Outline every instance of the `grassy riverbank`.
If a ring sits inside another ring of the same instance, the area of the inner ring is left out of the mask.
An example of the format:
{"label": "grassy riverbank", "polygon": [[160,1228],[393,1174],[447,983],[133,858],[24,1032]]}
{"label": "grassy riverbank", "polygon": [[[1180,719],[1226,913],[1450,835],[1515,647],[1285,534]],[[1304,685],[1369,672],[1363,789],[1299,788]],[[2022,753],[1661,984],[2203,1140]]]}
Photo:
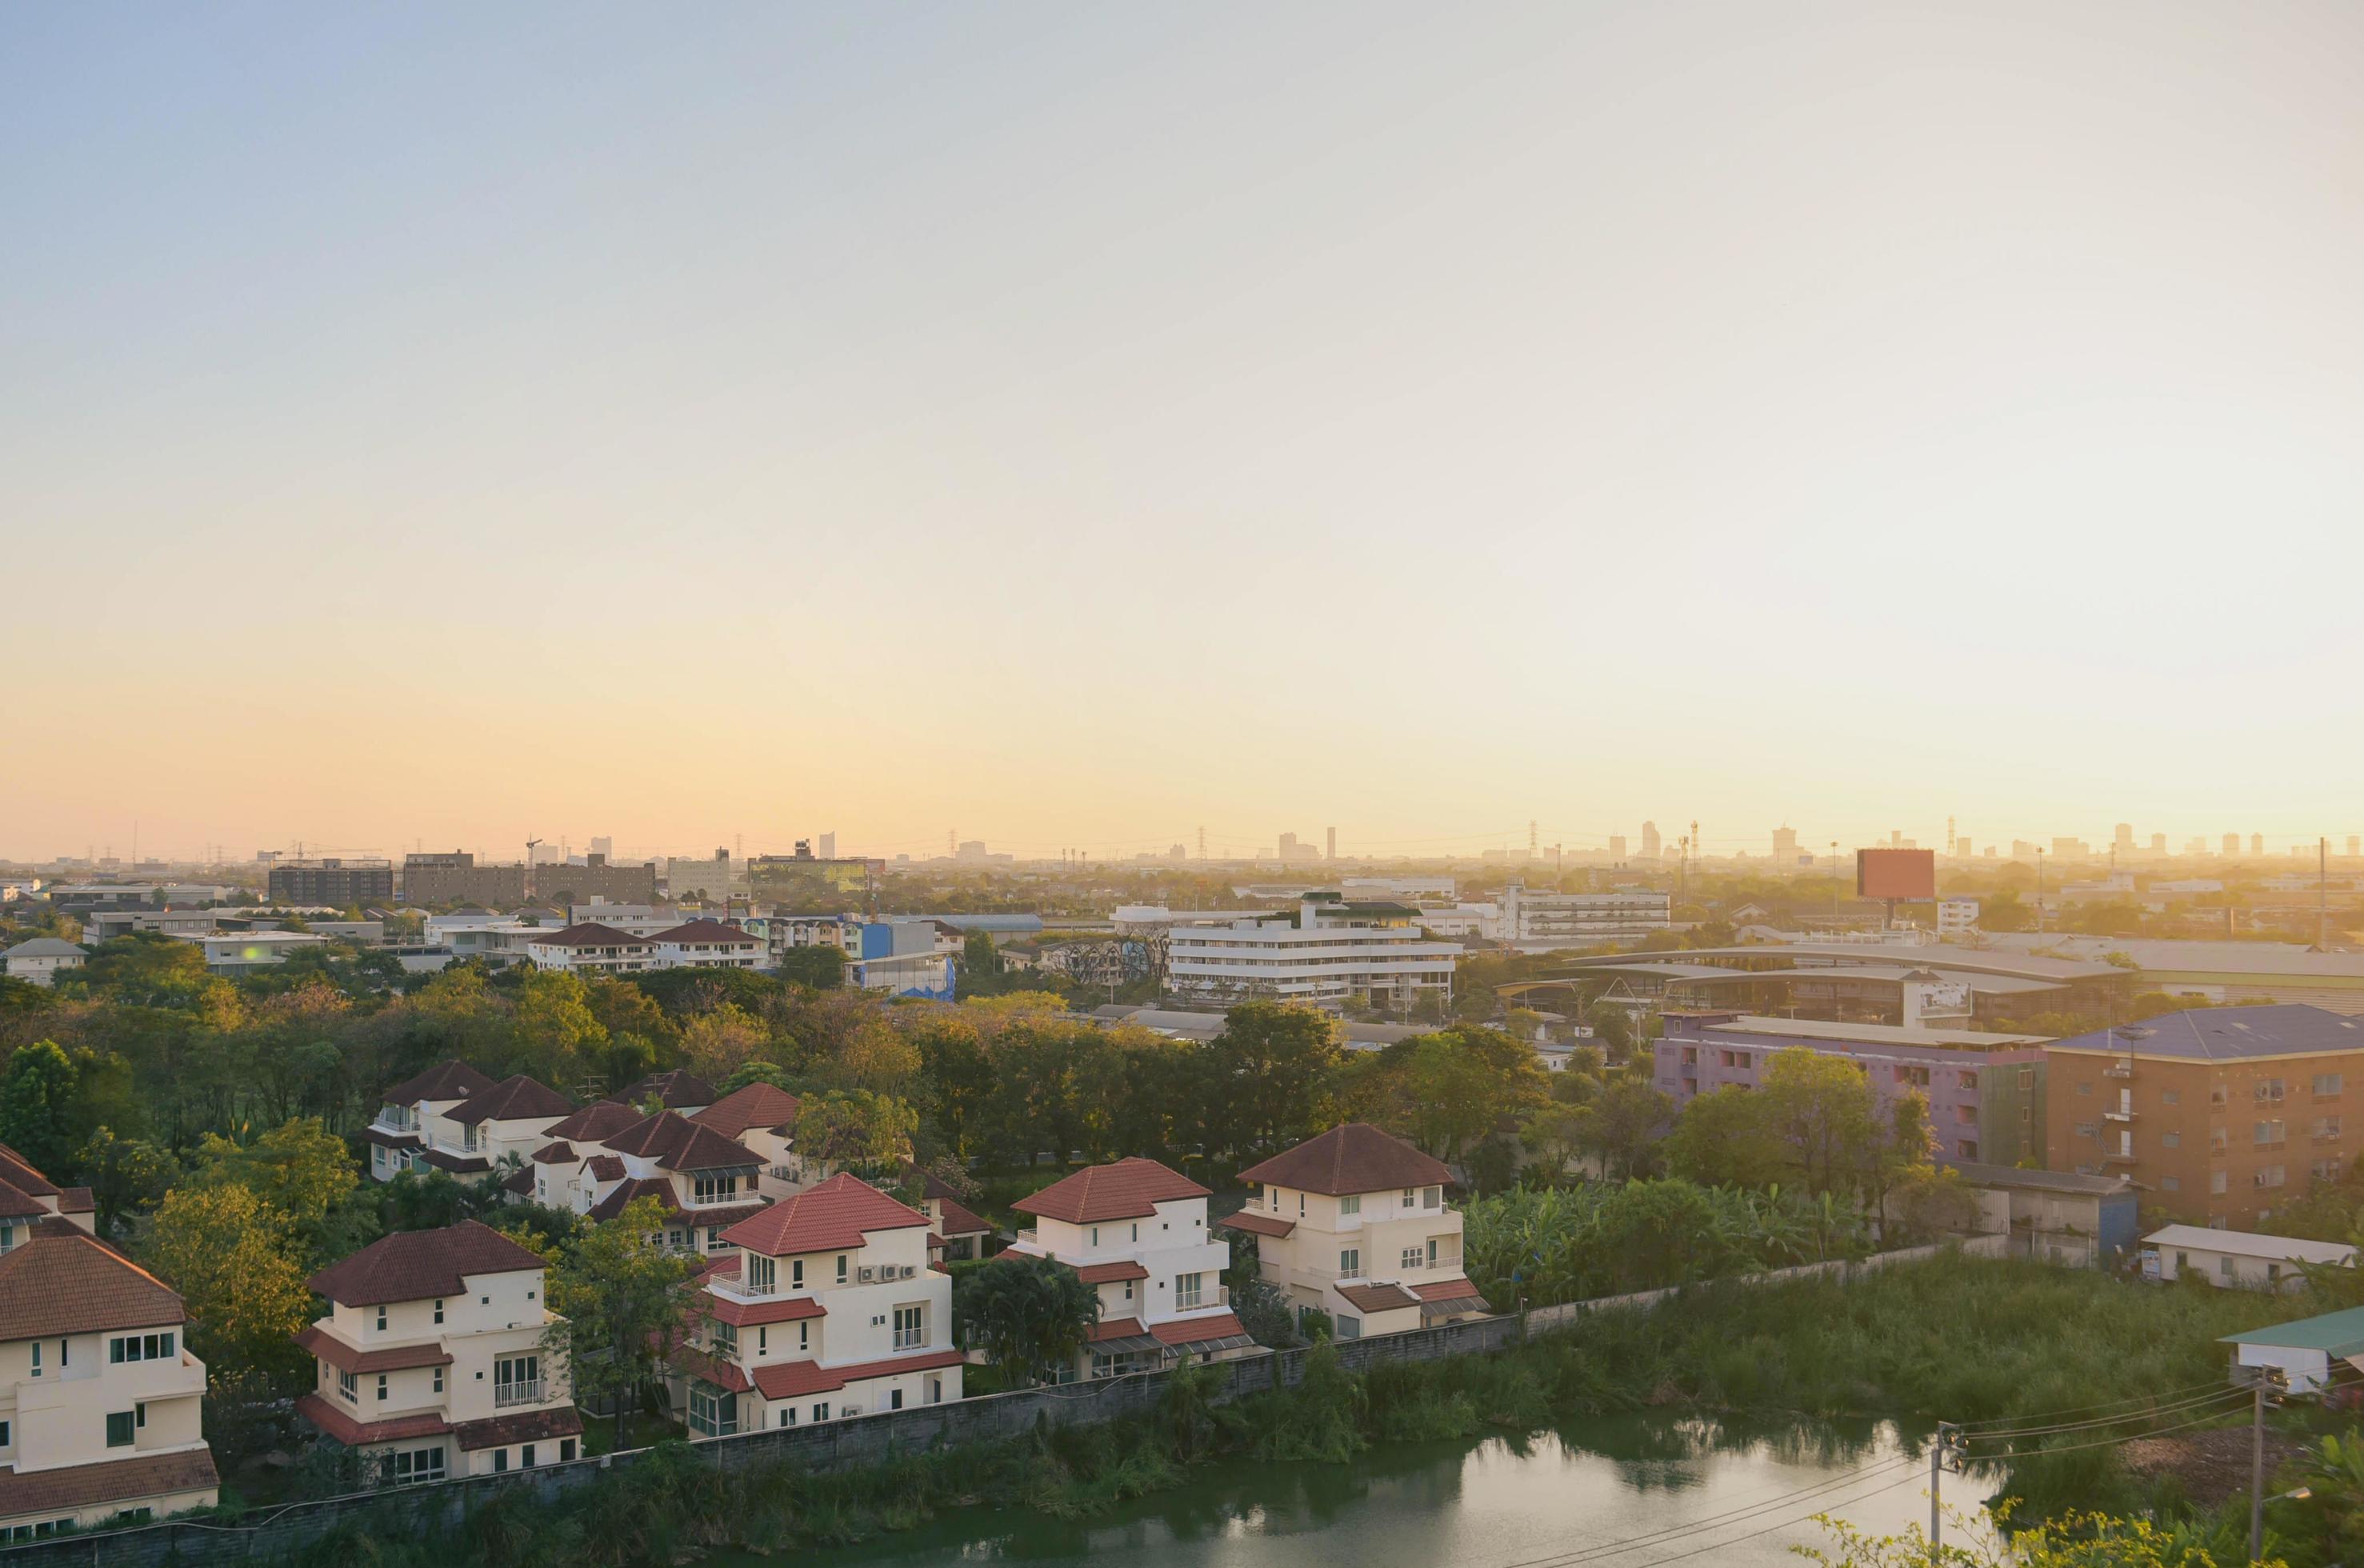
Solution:
{"label": "grassy riverbank", "polygon": [[[1920,1416],[1974,1422],[2113,1404],[2223,1377],[2219,1334],[2308,1312],[2304,1299],[2146,1285],[2022,1262],[1943,1259],[1834,1281],[1707,1286],[1653,1312],[1605,1312],[1497,1355],[1383,1365],[1358,1376],[1319,1356],[1300,1387],[1212,1407],[1204,1373],[1178,1378],[1157,1413],[1108,1427],[1039,1431],[1026,1439],[818,1476],[781,1463],[722,1472],[678,1446],[548,1506],[517,1495],[484,1507],[452,1540],[418,1540],[358,1525],[305,1555],[306,1562],[499,1563],[505,1568],[596,1568],[671,1561],[683,1548],[738,1544],[766,1550],[843,1543],[913,1525],[944,1508],[977,1503],[1080,1518],[1176,1484],[1192,1464],[1227,1455],[1344,1462],[1376,1443],[1540,1429],[1569,1417],[1668,1404],[1745,1414]],[[2026,1518],[2068,1505],[2120,1509],[2167,1499],[2133,1481],[2110,1447],[2024,1462],[2010,1478]],[[2064,1446],[2186,1418],[2191,1412],[2037,1440]]]}

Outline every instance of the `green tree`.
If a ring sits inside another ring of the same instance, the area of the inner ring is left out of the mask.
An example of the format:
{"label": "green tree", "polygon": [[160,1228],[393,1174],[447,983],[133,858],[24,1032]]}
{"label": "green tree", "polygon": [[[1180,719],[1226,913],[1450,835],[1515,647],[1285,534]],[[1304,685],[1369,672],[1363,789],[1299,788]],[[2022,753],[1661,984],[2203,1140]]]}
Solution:
{"label": "green tree", "polygon": [[828,1091],[805,1096],[799,1105],[794,1133],[794,1149],[805,1160],[862,1173],[897,1173],[913,1157],[912,1140],[918,1127],[918,1113],[905,1102],[864,1090]]}
{"label": "green tree", "polygon": [[1613,1075],[1594,1099],[1582,1107],[1581,1147],[1600,1160],[1603,1172],[1614,1179],[1628,1180],[1645,1175],[1656,1165],[1656,1148],[1675,1113],[1672,1097],[1655,1088],[1646,1078],[1629,1073]]}
{"label": "green tree", "polygon": [[1211,1066],[1225,1093],[1221,1144],[1232,1151],[1272,1149],[1301,1140],[1317,1129],[1321,1094],[1340,1058],[1333,1020],[1317,1009],[1262,1001],[1244,1003],[1227,1013],[1224,1029],[1210,1045]]}
{"label": "green tree", "polygon": [[1594,1001],[1585,1013],[1584,1021],[1592,1031],[1607,1060],[1612,1062],[1622,1062],[1633,1050],[1634,1040],[1630,1013],[1625,1008],[1607,1001]]}
{"label": "green tree", "polygon": [[817,990],[837,989],[842,983],[844,962],[842,951],[834,947],[809,946],[786,948],[779,956],[775,970],[783,980]]}
{"label": "green tree", "polygon": [[1074,1270],[1049,1259],[1009,1253],[965,1274],[956,1281],[953,1311],[961,1343],[984,1353],[1010,1386],[1054,1376],[1062,1365],[1074,1362],[1100,1319],[1098,1291]]}
{"label": "green tree", "polygon": [[1866,1070],[1851,1060],[1793,1047],[1776,1052],[1766,1065],[1756,1092],[1765,1101],[1766,1129],[1779,1142],[1790,1172],[1812,1193],[1858,1187],[1868,1154],[1876,1142],[1872,1090]]}
{"label": "green tree", "polygon": [[328,1131],[318,1118],[299,1118],[270,1129],[244,1146],[211,1133],[203,1140],[193,1182],[201,1186],[237,1185],[247,1188],[300,1228],[317,1226],[357,1186],[359,1171],[343,1140]]}
{"label": "green tree", "polygon": [[209,1379],[218,1397],[243,1404],[299,1387],[304,1359],[292,1340],[311,1319],[311,1300],[294,1221],[246,1185],[183,1184],[165,1195],[151,1228],[143,1255],[158,1274],[184,1296],[191,1317],[187,1333],[191,1347],[207,1364]]}
{"label": "green tree", "polygon": [[996,1079],[982,1032],[974,1020],[953,1008],[931,1007],[909,1029],[909,1038],[919,1052],[922,1073],[931,1091],[926,1113],[940,1147],[963,1159],[974,1152]]}
{"label": "green tree", "polygon": [[1768,1126],[1771,1101],[1753,1090],[1729,1085],[1693,1098],[1682,1111],[1662,1151],[1674,1174],[1711,1186],[1766,1187],[1780,1181],[1789,1170],[1788,1150]]}
{"label": "green tree", "polygon": [[751,1060],[742,1063],[715,1085],[719,1094],[727,1095],[753,1083],[762,1083],[784,1089],[792,1089],[795,1082],[786,1069],[772,1062],[762,1060]]}
{"label": "green tree", "polygon": [[45,1040],[17,1050],[0,1069],[0,1140],[16,1149],[28,1162],[54,1179],[65,1175],[81,1140],[76,1135],[80,1075],[74,1062],[53,1040]]}
{"label": "green tree", "polygon": [[571,1083],[594,1065],[608,1041],[608,1033],[590,1010],[583,980],[564,971],[535,969],[525,975],[519,986],[515,1012],[516,1070],[526,1072],[549,1084]]}
{"label": "green tree", "polygon": [[963,980],[990,981],[1003,974],[1006,965],[989,932],[978,930],[970,932],[965,937],[959,968]]}
{"label": "green tree", "polygon": [[106,1237],[116,1233],[127,1214],[159,1201],[181,1167],[168,1150],[143,1140],[121,1138],[103,1126],[85,1142],[77,1162],[93,1191],[97,1233]]}
{"label": "green tree", "polygon": [[577,1397],[614,1400],[617,1442],[622,1444],[626,1407],[644,1386],[653,1384],[694,1304],[697,1262],[662,1247],[666,1208],[655,1196],[633,1200],[615,1219],[585,1229],[556,1262],[548,1277],[550,1305],[558,1316],[546,1329],[542,1343],[554,1362],[569,1371]]}

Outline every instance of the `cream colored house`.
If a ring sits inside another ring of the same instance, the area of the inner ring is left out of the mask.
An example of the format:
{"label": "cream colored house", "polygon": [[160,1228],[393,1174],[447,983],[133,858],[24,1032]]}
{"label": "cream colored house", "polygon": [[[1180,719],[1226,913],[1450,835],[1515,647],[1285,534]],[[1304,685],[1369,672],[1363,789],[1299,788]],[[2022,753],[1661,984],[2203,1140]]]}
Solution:
{"label": "cream colored house", "polygon": [[730,1250],[725,1234],[731,1226],[760,1212],[767,1201],[760,1190],[761,1160],[746,1146],[674,1111],[663,1109],[605,1138],[596,1151],[585,1157],[573,1184],[577,1208],[594,1221],[613,1220],[637,1197],[655,1196],[665,1208],[664,1244],[677,1251],[710,1253]]}
{"label": "cream colored house", "polygon": [[1370,1124],[1349,1122],[1241,1173],[1242,1180],[1263,1185],[1258,1198],[1222,1222],[1224,1228],[1255,1236],[1262,1278],[1278,1288],[1299,1315],[1317,1310],[1330,1315],[1339,1340],[1400,1331],[1491,1310],[1463,1273],[1463,1215],[1444,1202],[1451,1173],[1442,1162]]}
{"label": "cream colored house", "polygon": [[928,1218],[853,1176],[842,1173],[766,1208],[724,1233],[737,1255],[716,1259],[704,1277],[693,1341],[676,1352],[673,1363],[675,1403],[686,1410],[692,1439],[829,1420],[859,1414],[960,1399],[963,1356],[952,1344],[951,1278],[927,1265]]}
{"label": "cream colored house", "polygon": [[385,1091],[380,1110],[360,1136],[371,1145],[370,1175],[380,1182],[390,1181],[405,1169],[429,1169],[426,1130],[444,1114],[496,1085],[489,1076],[462,1062],[452,1059]]}
{"label": "cream colored house", "polygon": [[1075,1375],[1098,1377],[1157,1369],[1176,1359],[1225,1360],[1255,1348],[1231,1307],[1221,1273],[1231,1261],[1229,1245],[1210,1233],[1207,1213],[1208,1190],[1153,1159],[1132,1157],[1076,1173],[1013,1205],[1037,1221],[998,1258],[1044,1256],[1072,1268],[1099,1294],[1100,1323],[1073,1370]]}
{"label": "cream colored house", "polygon": [[88,1193],[57,1187],[6,1146],[0,1146],[0,1546],[121,1518],[148,1519],[216,1503],[218,1477],[200,1424],[206,1370],[183,1341],[187,1316],[180,1296],[92,1234]]}
{"label": "cream colored house", "polygon": [[475,1220],[447,1229],[391,1234],[312,1278],[310,1285],[330,1307],[296,1341],[317,1362],[317,1387],[298,1399],[296,1410],[326,1436],[362,1455],[379,1485],[397,1485],[564,1462],[578,1457],[582,1429],[565,1368],[552,1362],[542,1339],[554,1316],[546,1307],[544,1261],[517,1242]]}
{"label": "cream colored house", "polygon": [[794,1195],[807,1184],[808,1173],[794,1149],[794,1122],[800,1103],[797,1095],[760,1080],[742,1086],[689,1117],[690,1120],[741,1143],[761,1161],[754,1188],[761,1196],[774,1200]]}

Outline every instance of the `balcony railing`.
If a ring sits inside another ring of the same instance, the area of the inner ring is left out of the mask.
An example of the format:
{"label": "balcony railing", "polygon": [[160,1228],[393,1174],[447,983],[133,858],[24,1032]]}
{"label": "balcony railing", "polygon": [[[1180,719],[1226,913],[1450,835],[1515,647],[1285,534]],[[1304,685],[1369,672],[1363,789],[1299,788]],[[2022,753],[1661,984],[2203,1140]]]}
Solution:
{"label": "balcony railing", "polygon": [[2137,1113],[2130,1109],[2112,1109],[2103,1111],[2103,1119],[2116,1122],[2131,1123],[2136,1119]]}
{"label": "balcony railing", "polygon": [[495,1405],[497,1409],[541,1403],[543,1398],[544,1382],[539,1378],[496,1384],[495,1391]]}
{"label": "balcony railing", "polygon": [[1211,1289],[1203,1289],[1195,1296],[1187,1296],[1177,1293],[1175,1303],[1176,1311],[1199,1309],[1229,1306],[1231,1297],[1227,1286],[1217,1285]]}
{"label": "balcony railing", "polygon": [[2130,1079],[2135,1074],[2132,1063],[2117,1063],[2105,1067],[2102,1071],[2105,1077],[2116,1079]]}
{"label": "balcony railing", "polygon": [[2103,1164],[2132,1164],[2137,1162],[2138,1156],[2131,1151],[2107,1151],[2103,1157]]}

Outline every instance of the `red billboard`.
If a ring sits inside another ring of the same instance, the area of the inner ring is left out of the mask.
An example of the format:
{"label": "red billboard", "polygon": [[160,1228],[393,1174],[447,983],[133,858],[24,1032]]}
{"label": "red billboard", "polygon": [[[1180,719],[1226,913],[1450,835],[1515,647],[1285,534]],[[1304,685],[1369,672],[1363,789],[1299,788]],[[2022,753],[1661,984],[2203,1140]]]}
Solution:
{"label": "red billboard", "polygon": [[1928,901],[1935,898],[1935,851],[1931,849],[1859,849],[1857,852],[1857,895],[1879,899]]}

